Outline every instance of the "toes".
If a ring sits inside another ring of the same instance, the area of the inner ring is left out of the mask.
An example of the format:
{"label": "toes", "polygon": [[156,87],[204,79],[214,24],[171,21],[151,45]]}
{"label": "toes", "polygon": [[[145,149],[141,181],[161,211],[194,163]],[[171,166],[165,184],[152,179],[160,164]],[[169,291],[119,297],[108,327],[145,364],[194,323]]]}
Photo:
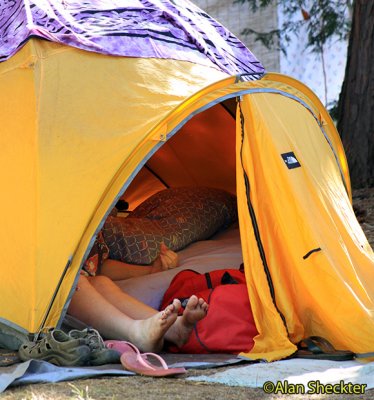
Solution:
{"label": "toes", "polygon": [[178,313],[181,307],[181,303],[179,299],[174,299],[172,304],[174,308],[174,312]]}
{"label": "toes", "polygon": [[168,305],[161,313],[161,319],[165,320],[173,314],[178,314],[179,311],[181,307],[181,303],[179,299],[174,299],[172,304]]}
{"label": "toes", "polygon": [[190,297],[187,303],[186,309],[187,309],[191,311],[195,310],[200,309],[204,310],[206,312],[208,308],[208,305],[203,298],[196,298],[198,297],[194,295]]}
{"label": "toes", "polygon": [[198,298],[194,295],[192,295],[189,299],[186,306],[187,309],[194,309],[198,306],[199,302]]}
{"label": "toes", "polygon": [[161,320],[165,320],[167,319],[169,314],[166,309],[162,311],[161,314]]}
{"label": "toes", "polygon": [[172,304],[168,305],[162,312],[161,315],[162,319],[165,319],[169,317],[174,311],[174,304]]}
{"label": "toes", "polygon": [[199,308],[205,312],[206,313],[208,309],[208,305],[203,298],[199,298],[198,303],[198,308]]}

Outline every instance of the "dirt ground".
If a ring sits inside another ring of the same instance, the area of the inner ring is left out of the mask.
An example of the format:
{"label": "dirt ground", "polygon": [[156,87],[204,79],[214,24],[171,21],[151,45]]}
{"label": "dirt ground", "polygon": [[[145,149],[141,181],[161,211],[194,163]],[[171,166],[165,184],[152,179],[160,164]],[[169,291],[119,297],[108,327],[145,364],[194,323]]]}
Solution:
{"label": "dirt ground", "polygon": [[[215,369],[201,370],[188,370],[187,375],[182,377],[174,378],[152,378],[135,376],[100,378],[81,380],[51,384],[38,384],[7,389],[0,397],[3,400],[59,400],[63,399],[86,400],[93,400],[106,399],[110,400],[129,399],[139,400],[152,399],[214,400],[229,399],[242,400],[269,399],[284,399],[290,396],[293,400],[310,399],[328,399],[335,398],[341,400],[355,399],[370,400],[374,397],[374,389],[368,390],[362,395],[268,395],[261,389],[257,389],[223,386],[225,385],[193,382],[184,380],[186,376],[207,375],[230,368],[237,368],[238,366]],[[353,201],[357,217],[362,226],[371,245],[374,249],[374,188],[366,190],[359,190],[354,192]]]}

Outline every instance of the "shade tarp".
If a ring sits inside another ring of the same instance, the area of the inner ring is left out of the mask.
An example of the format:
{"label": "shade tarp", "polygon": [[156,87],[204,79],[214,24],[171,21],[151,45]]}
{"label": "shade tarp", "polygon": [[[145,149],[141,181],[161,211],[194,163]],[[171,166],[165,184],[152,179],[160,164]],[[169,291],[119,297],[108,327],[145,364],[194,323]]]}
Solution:
{"label": "shade tarp", "polygon": [[2,2],[0,8],[0,61],[8,58],[17,52],[30,37],[36,37],[86,50],[110,55],[134,57],[174,59],[187,61],[216,68],[231,75],[242,73],[262,74],[265,69],[252,53],[228,30],[188,0],[86,0],[82,1],[72,0],[16,0]]}

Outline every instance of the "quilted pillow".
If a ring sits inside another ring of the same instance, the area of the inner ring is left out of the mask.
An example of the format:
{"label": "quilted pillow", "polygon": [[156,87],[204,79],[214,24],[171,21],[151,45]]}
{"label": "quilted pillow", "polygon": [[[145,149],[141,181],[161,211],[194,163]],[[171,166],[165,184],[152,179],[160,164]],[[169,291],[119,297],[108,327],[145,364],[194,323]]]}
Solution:
{"label": "quilted pillow", "polygon": [[110,250],[109,258],[128,263],[144,265],[150,264],[157,258],[161,242],[165,243],[171,250],[178,251],[195,241],[208,239],[220,229],[224,229],[237,220],[237,212],[236,197],[228,192],[219,189],[200,187],[189,187],[187,188],[179,188],[167,189],[157,193],[149,198],[140,205],[126,218],[110,216],[107,220],[102,231],[106,243]]}

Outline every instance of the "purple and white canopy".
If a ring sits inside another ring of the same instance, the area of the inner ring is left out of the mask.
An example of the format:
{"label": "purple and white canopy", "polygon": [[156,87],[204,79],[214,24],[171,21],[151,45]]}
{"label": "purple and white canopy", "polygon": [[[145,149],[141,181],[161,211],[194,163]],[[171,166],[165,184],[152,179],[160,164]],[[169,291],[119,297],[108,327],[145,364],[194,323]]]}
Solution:
{"label": "purple and white canopy", "polygon": [[188,0],[0,0],[0,61],[4,61],[17,52],[30,37],[37,37],[90,51],[117,56],[172,59],[183,60],[214,67],[231,75],[247,73],[262,74],[264,69],[260,62],[233,34]]}

